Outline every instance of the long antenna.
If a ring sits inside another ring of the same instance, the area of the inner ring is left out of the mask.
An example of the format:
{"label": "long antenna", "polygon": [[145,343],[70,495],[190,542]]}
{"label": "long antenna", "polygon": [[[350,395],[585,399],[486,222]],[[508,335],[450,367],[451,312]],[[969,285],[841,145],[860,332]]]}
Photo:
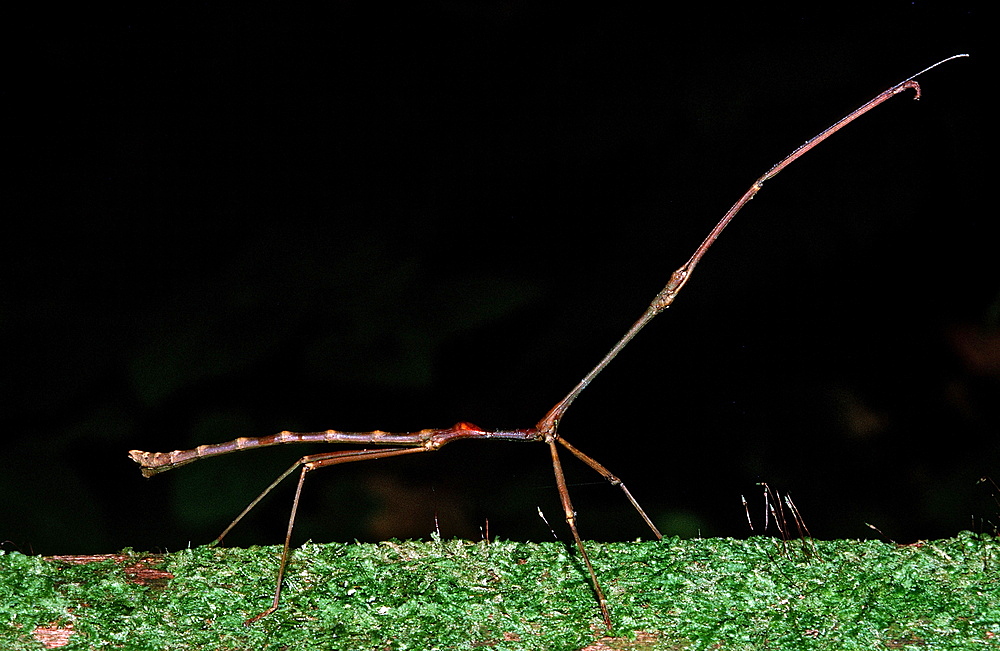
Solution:
{"label": "long antenna", "polygon": [[583,390],[631,340],[635,335],[657,315],[669,307],[691,276],[695,267],[732,219],[760,190],[765,182],[774,177],[790,164],[851,122],[892,97],[909,89],[914,89],[914,99],[919,99],[921,90],[915,78],[951,60],[970,56],[966,54],[957,54],[944,59],[928,67],[878,95],[836,122],[800,146],[755,181],[751,186],[720,220],[686,263],[672,274],[667,284],[657,295],[644,313],[605,356],[560,402],[556,404],[536,426],[539,431],[554,437],[562,416]]}

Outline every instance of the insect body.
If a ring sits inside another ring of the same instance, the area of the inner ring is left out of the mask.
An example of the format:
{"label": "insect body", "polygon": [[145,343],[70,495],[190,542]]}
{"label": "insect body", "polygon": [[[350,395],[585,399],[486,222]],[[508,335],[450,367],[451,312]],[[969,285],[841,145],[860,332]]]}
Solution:
{"label": "insect body", "polygon": [[426,429],[411,433],[390,433],[379,431],[356,433],[333,430],[309,433],[284,432],[259,438],[239,438],[225,443],[200,446],[190,450],[156,453],[133,450],[129,452],[130,457],[141,466],[143,475],[147,477],[205,458],[247,449],[294,443],[334,443],[374,447],[322,453],[304,456],[283,473],[256,498],[216,539],[217,544],[266,495],[288,476],[299,470],[299,479],[292,505],[272,606],[245,622],[251,623],[275,611],[279,605],[283,578],[289,555],[291,536],[304,480],[309,471],[349,462],[380,459],[432,451],[456,440],[496,440],[542,443],[548,446],[563,512],[589,576],[605,624],[610,630],[612,622],[607,602],[576,525],[576,516],[567,487],[559,454],[560,447],[575,456],[620,489],[658,539],[663,537],[621,480],[599,463],[570,444],[559,432],[559,424],[568,409],[580,394],[643,327],[672,304],[676,297],[690,279],[695,267],[731,220],[761,189],[763,185],[789,165],[852,121],[896,95],[911,89],[919,100],[921,88],[914,78],[943,63],[969,55],[961,54],[945,59],[879,94],[803,144],[759,177],[719,221],[685,264],[675,271],[641,316],[593,369],[532,428],[490,431],[462,421],[447,429]]}

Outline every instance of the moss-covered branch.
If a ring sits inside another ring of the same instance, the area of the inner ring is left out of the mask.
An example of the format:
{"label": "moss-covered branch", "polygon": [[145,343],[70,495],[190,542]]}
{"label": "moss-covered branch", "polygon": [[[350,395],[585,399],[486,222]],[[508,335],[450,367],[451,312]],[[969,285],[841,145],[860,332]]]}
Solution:
{"label": "moss-covered branch", "polygon": [[957,538],[907,546],[868,541],[801,541],[708,539],[590,545],[597,571],[608,594],[616,629],[610,634],[603,630],[586,576],[572,552],[558,544],[446,541],[306,545],[294,553],[280,610],[249,627],[242,621],[269,606],[278,556],[277,548],[217,549],[202,547],[159,556],[125,553],[90,563],[85,557],[44,559],[10,552],[0,555],[0,644],[4,649],[66,648],[183,649],[644,649],[856,649],[903,648],[1000,649],[1000,541],[966,533]]}

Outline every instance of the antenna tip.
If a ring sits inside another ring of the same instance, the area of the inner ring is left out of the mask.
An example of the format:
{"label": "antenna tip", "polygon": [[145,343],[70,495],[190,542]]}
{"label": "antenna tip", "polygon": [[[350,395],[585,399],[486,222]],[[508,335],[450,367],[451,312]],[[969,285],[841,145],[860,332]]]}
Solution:
{"label": "antenna tip", "polygon": [[925,68],[905,81],[910,81],[923,74],[949,61],[959,58],[971,57],[967,52],[962,54],[956,54],[941,60]]}

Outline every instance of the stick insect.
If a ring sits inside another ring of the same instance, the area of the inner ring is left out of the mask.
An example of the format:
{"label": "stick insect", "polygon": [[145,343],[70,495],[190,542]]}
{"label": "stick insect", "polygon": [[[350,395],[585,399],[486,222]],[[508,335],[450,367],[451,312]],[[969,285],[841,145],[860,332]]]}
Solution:
{"label": "stick insect", "polygon": [[274,612],[279,606],[283,580],[290,554],[290,543],[305,477],[312,471],[344,463],[388,458],[434,451],[456,440],[492,440],[543,443],[548,447],[563,514],[585,567],[605,625],[611,630],[612,621],[606,598],[576,524],[576,513],[569,494],[559,454],[561,448],[587,465],[619,489],[658,539],[663,536],[622,481],[596,460],[570,444],[559,432],[559,424],[569,408],[584,390],[618,354],[653,318],[667,309],[690,279],[696,266],[732,219],[761,189],[764,183],[849,123],[896,95],[912,89],[917,100],[922,92],[916,77],[948,61],[969,55],[959,54],[940,61],[882,92],[801,145],[755,181],[718,222],[684,265],[677,269],[639,318],[589,373],[534,426],[526,429],[486,430],[465,421],[443,429],[426,429],[409,433],[327,431],[303,433],[285,431],[265,437],[242,437],[228,442],[163,453],[132,450],[128,456],[141,466],[142,474],[147,477],[206,458],[243,450],[293,443],[330,443],[354,445],[363,448],[306,455],[295,462],[246,507],[212,544],[218,544],[238,522],[283,480],[298,470],[299,476],[290,513],[271,607],[244,622],[250,624]]}

